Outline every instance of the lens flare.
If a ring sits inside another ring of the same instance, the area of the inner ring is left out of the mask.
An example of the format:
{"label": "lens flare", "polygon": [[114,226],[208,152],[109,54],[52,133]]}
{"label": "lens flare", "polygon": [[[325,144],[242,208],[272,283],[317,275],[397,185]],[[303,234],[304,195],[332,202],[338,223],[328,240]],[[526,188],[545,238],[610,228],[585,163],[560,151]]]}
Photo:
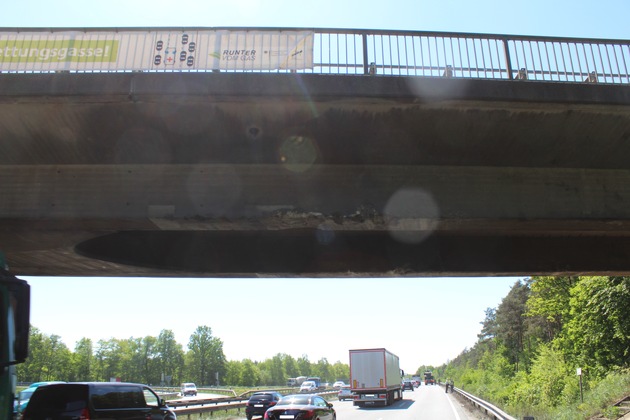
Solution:
{"label": "lens flare", "polygon": [[403,243],[414,244],[420,243],[434,232],[437,227],[439,214],[439,209],[432,195],[426,191],[420,188],[402,188],[395,192],[390,198],[384,209],[384,215],[388,230],[391,236],[395,239]]}

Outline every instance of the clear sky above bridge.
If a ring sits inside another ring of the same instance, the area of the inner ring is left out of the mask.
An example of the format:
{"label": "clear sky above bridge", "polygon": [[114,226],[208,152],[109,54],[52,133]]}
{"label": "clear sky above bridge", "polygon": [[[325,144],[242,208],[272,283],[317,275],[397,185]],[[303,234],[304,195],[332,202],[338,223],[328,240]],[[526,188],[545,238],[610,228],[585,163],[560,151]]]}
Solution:
{"label": "clear sky above bridge", "polygon": [[234,0],[228,1],[202,0],[175,1],[171,0],[24,0],[3,2],[0,27],[57,27],[206,26],[300,27],[417,30],[581,37],[604,38],[628,38],[627,17],[630,13],[630,3],[626,0],[602,0],[595,2],[584,0],[529,0],[524,2],[497,0],[390,0],[386,1],[342,0],[299,1],[291,0]]}
{"label": "clear sky above bridge", "polygon": [[[72,350],[76,340],[84,336],[94,339],[123,338],[158,335],[161,329],[172,329],[185,348],[190,335],[198,325],[208,325],[223,342],[227,358],[261,360],[282,352],[298,357],[306,353],[313,362],[324,356],[331,362],[347,360],[347,349],[363,347],[386,347],[400,356],[403,368],[413,372],[420,364],[441,364],[474,344],[486,307],[496,307],[508,292],[516,278],[462,279],[303,279],[281,280],[251,279],[210,280],[190,279],[74,279],[28,278],[32,288],[32,324],[47,334],[58,334]],[[630,0],[570,1],[529,0],[525,2],[497,0],[391,0],[379,2],[363,0],[308,1],[240,0],[223,1],[201,0],[176,1],[154,0],[24,0],[3,2],[0,15],[0,27],[113,27],[196,26],[394,29],[627,39],[629,35]]]}

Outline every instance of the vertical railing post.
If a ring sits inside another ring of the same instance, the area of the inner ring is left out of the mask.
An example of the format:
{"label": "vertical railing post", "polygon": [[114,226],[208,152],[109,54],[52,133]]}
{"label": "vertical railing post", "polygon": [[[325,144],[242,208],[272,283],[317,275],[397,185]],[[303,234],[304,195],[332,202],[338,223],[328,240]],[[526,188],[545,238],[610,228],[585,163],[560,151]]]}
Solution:
{"label": "vertical railing post", "polygon": [[362,36],[362,40],[363,60],[363,65],[364,75],[367,75],[369,72],[368,65],[368,53],[367,38],[367,34],[363,32]]}
{"label": "vertical railing post", "polygon": [[508,77],[511,81],[513,78],[511,60],[509,49],[509,45],[508,43],[509,39],[505,38],[502,38],[506,63],[506,68],[508,75]]}

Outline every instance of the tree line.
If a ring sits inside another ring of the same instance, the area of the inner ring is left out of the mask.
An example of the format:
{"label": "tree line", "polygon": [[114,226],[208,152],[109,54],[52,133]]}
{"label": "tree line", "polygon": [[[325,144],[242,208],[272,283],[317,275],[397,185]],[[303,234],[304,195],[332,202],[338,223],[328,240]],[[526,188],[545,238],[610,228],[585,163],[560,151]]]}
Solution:
{"label": "tree line", "polygon": [[[453,378],[458,386],[495,403],[512,413],[522,415],[537,414],[536,418],[561,418],[556,409],[573,404],[579,409],[583,393],[607,382],[619,384],[617,392],[630,394],[630,277],[563,277],[539,276],[516,282],[497,308],[487,308],[476,344],[448,363],[436,369],[440,378]],[[579,367],[582,374],[582,393],[577,372]]]}
{"label": "tree line", "polygon": [[349,366],[340,362],[331,364],[324,358],[312,363],[306,354],[296,359],[289,355],[280,353],[263,361],[254,361],[247,359],[240,361],[228,361],[223,351],[223,341],[212,334],[212,329],[207,326],[199,326],[190,337],[185,351],[182,345],[175,340],[173,330],[162,330],[157,337],[149,336],[138,338],[100,340],[94,343],[88,338],[79,339],[73,352],[63,343],[58,335],[47,335],[32,325],[30,330],[28,358],[25,363],[16,366],[19,382],[34,382],[58,380],[65,381],[109,381],[114,378],[127,382],[135,382],[153,385],[178,385],[184,382],[193,382],[200,386],[261,386],[286,385],[287,377],[308,376],[318,376],[326,382],[349,378]]}

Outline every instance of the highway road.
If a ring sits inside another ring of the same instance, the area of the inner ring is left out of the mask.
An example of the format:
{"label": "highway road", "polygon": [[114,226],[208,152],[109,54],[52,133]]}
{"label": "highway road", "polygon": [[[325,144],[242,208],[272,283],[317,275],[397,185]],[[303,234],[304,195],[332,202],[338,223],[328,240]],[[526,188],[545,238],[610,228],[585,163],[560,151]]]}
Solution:
{"label": "highway road", "polygon": [[475,415],[466,410],[451,393],[446,394],[443,387],[423,385],[413,391],[404,391],[403,400],[399,401],[388,407],[360,408],[353,406],[352,401],[332,401],[337,414],[337,420],[471,420],[484,418],[481,414]]}

